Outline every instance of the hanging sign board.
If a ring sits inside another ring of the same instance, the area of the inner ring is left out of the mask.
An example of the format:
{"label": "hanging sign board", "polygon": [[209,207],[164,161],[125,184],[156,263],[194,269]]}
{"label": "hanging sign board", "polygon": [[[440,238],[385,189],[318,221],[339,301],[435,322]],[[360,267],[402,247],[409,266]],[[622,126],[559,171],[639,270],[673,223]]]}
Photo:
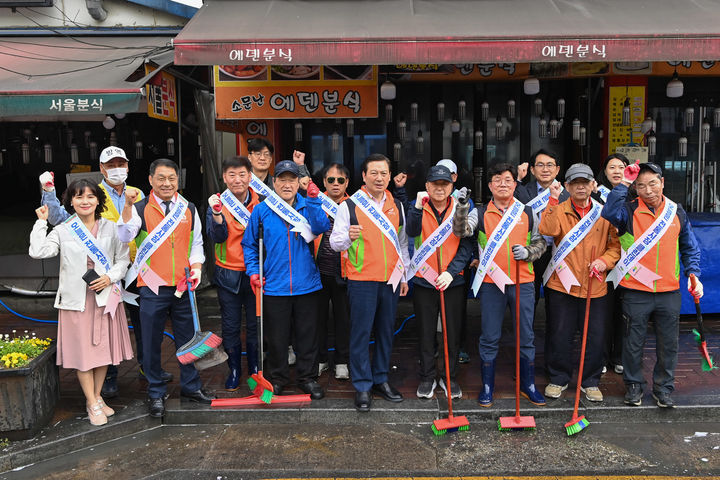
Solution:
{"label": "hanging sign board", "polygon": [[627,157],[630,163],[634,163],[636,160],[640,163],[648,163],[648,147],[640,146],[619,146],[615,148],[615,153],[622,154]]}
{"label": "hanging sign board", "polygon": [[[632,143],[641,144],[643,137],[641,130],[641,125],[645,117],[646,95],[647,87],[635,85],[617,85],[608,87],[607,126],[608,153],[616,152],[617,147],[621,147]],[[622,126],[622,113],[626,97],[630,100],[630,126]]]}
{"label": "hanging sign board", "polygon": [[[162,70],[160,73],[154,76],[151,82],[147,84],[147,110],[148,116],[158,119],[177,123],[177,104],[176,81],[174,76]],[[146,63],[145,68],[147,74],[157,69]]]}

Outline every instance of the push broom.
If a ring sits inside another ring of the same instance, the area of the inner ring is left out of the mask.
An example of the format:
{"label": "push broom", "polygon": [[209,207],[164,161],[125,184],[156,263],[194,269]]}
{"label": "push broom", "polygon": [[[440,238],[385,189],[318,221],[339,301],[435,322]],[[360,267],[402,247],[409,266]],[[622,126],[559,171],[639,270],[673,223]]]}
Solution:
{"label": "push broom", "polygon": [[[702,371],[710,371],[716,368],[713,363],[713,359],[708,350],[703,327],[703,321],[699,302],[699,298],[693,295],[695,305],[697,322],[697,329],[692,329],[702,358]],[[697,283],[697,279],[694,274],[690,274],[691,285],[693,290],[696,288]]]}
{"label": "push broom", "polygon": [[[462,431],[468,431],[470,427],[467,418],[464,416],[455,417],[453,414],[453,404],[451,388],[449,359],[448,346],[444,291],[440,289],[439,293],[440,299],[440,308],[442,325],[446,382],[448,405],[448,418],[435,420],[430,428],[436,436],[442,436],[449,432]],[[438,264],[438,272],[442,271],[439,252],[436,253]]]}
{"label": "push broom", "polygon": [[501,417],[498,421],[498,429],[501,431],[526,430],[533,430],[537,427],[533,416],[520,416],[520,317],[520,263],[516,260],[515,273],[515,317],[516,323],[515,327],[516,339],[516,369],[515,416]]}
{"label": "push broom", "polygon": [[[589,275],[584,321],[583,333],[581,347],[580,359],[576,384],[576,393],[573,414],[571,420],[565,424],[566,434],[570,436],[578,433],[589,426],[589,421],[583,416],[578,416],[579,403],[584,366],[589,318],[589,314],[591,302],[591,298],[592,280],[597,274],[595,270],[591,270]],[[591,258],[595,258],[595,247],[592,247]]]}
{"label": "push broom", "polygon": [[[189,364],[194,362],[209,354],[222,343],[222,338],[211,332],[204,332],[200,330],[200,326],[195,293],[191,288],[190,270],[187,266],[185,269],[186,285],[190,299],[194,330],[194,334],[190,341],[181,346],[176,352],[176,356],[181,364]],[[178,289],[177,293],[182,294],[182,290]]]}

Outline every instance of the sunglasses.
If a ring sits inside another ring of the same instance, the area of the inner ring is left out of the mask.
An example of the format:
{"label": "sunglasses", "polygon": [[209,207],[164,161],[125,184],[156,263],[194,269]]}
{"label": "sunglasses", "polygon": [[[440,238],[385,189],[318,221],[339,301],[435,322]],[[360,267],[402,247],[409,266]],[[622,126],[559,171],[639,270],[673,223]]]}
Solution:
{"label": "sunglasses", "polygon": [[346,178],[344,177],[327,177],[326,179],[329,184],[332,184],[336,182],[341,185],[345,183],[346,182]]}

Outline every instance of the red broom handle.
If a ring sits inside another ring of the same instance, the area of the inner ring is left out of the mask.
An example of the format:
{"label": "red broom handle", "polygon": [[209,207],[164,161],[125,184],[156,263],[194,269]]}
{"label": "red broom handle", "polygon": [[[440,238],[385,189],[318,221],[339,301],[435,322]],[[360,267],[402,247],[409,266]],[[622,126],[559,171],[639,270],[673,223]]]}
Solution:
{"label": "red broom handle", "polygon": [[516,296],[515,303],[515,311],[516,323],[515,327],[516,333],[516,384],[515,407],[515,414],[516,418],[520,418],[520,317],[520,268],[520,261],[516,260],[515,271],[515,292]]}
{"label": "red broom handle", "polygon": [[[450,381],[450,373],[449,362],[448,345],[446,319],[445,306],[444,290],[439,290],[440,300],[440,308],[443,334],[444,354],[445,364],[446,384],[448,399],[448,410],[449,418],[453,419],[452,395]],[[442,273],[442,268],[440,256],[440,248],[438,248],[435,253],[436,255],[438,271],[438,275]]]}
{"label": "red broom handle", "polygon": [[[593,277],[591,273],[588,278],[589,278],[586,301],[583,332],[581,347],[581,351],[576,390],[575,403],[574,407],[573,418],[577,417],[579,405],[580,392],[584,367],[584,363],[586,348],[586,344],[589,320],[589,316],[591,303],[591,294]],[[591,250],[591,261],[593,261],[595,256],[595,247],[593,246]]]}

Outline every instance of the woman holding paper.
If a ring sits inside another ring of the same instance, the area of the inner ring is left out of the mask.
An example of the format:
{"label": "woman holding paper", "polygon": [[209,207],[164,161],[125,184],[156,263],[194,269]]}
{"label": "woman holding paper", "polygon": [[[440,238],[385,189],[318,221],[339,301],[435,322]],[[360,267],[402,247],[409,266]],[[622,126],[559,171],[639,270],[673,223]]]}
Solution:
{"label": "woman holding paper", "polygon": [[44,205],[35,211],[38,217],[30,236],[29,256],[36,259],[47,258],[60,254],[59,284],[55,304],[58,311],[57,364],[65,368],[76,369],[79,381],[86,399],[86,408],[92,425],[103,425],[114,412],[102,401],[101,390],[109,364],[115,365],[132,358],[132,350],[118,282],[124,277],[129,264],[129,248],[117,238],[117,224],[101,217],[105,202],[104,193],[98,185],[86,180],[76,180],[69,185],[63,196],[64,207],[71,214],[70,218],[47,234],[48,207]]}

